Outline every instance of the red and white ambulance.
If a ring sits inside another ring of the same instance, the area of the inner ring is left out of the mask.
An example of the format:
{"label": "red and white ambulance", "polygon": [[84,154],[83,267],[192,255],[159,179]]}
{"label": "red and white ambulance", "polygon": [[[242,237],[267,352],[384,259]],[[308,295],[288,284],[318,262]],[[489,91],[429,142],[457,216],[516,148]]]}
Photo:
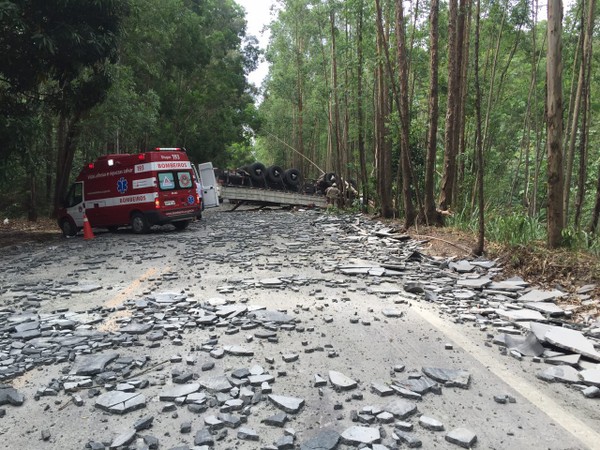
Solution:
{"label": "red and white ambulance", "polygon": [[131,226],[135,233],[147,233],[152,225],[172,224],[178,229],[185,229],[192,219],[201,218],[201,200],[195,183],[192,165],[184,149],[176,148],[157,148],[152,151],[135,154],[116,154],[101,156],[83,169],[69,190],[58,217],[58,223],[65,236],[73,236],[82,229],[85,215],[92,227],[106,228],[113,231],[123,226]]}

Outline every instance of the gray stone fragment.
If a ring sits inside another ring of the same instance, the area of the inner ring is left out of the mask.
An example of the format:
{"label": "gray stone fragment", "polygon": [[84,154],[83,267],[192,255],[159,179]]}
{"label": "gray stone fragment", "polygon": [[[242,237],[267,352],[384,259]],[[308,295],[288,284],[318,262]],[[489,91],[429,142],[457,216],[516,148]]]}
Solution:
{"label": "gray stone fragment", "polygon": [[576,366],[580,363],[581,355],[577,354],[571,354],[569,355],[561,355],[545,358],[544,361],[545,363],[553,365],[565,365]]}
{"label": "gray stone fragment", "polygon": [[471,431],[465,428],[456,428],[447,433],[445,437],[446,441],[450,442],[463,448],[472,448],[475,444],[477,440],[477,436]]}
{"label": "gray stone fragment", "polygon": [[382,313],[385,317],[392,318],[398,318],[403,316],[403,312],[399,310],[395,309],[384,309],[382,312]]}
{"label": "gray stone fragment", "polygon": [[246,427],[240,427],[237,434],[238,439],[245,440],[257,441],[259,440],[259,436],[256,432],[256,431],[250,428]]}
{"label": "gray stone fragment", "polygon": [[219,414],[217,418],[227,427],[232,428],[236,428],[240,426],[242,422],[240,417],[236,415],[225,413],[221,413],[223,414]]}
{"label": "gray stone fragment", "polygon": [[73,374],[83,376],[96,375],[105,371],[107,365],[119,357],[119,353],[108,353],[104,354],[100,354],[81,356],[77,357],[76,363],[71,372]]}
{"label": "gray stone fragment", "polygon": [[226,392],[230,390],[232,386],[229,380],[224,376],[216,376],[214,377],[206,378],[198,381],[199,385],[208,391],[212,393],[221,392]]}
{"label": "gray stone fragment", "polygon": [[295,321],[294,317],[293,317],[281,312],[272,310],[258,310],[258,311],[249,312],[247,316],[252,319],[256,320],[260,322],[270,322],[278,324],[285,323],[290,323]]}
{"label": "gray stone fragment", "polygon": [[565,314],[565,311],[560,307],[553,303],[545,302],[529,302],[524,304],[524,307],[530,309],[538,311],[543,314],[547,314],[551,316],[561,316]]}
{"label": "gray stone fragment", "polygon": [[124,433],[123,433],[115,438],[110,445],[110,449],[116,448],[114,449],[130,444],[135,439],[136,431],[134,430],[130,430]]}
{"label": "gray stone fragment", "polygon": [[419,424],[423,427],[430,430],[437,431],[443,431],[444,427],[443,423],[436,419],[428,416],[422,415],[419,419]]}
{"label": "gray stone fragment", "polygon": [[419,448],[422,446],[422,442],[416,435],[402,431],[396,428],[394,431],[393,437],[395,436],[396,440],[404,443],[410,448]]}
{"label": "gray stone fragment", "polygon": [[154,324],[148,323],[141,323],[134,321],[119,330],[121,332],[135,335],[139,335],[147,333],[152,330]]}
{"label": "gray stone fragment", "polygon": [[540,356],[544,352],[544,348],[539,341],[534,333],[530,332],[525,337],[506,334],[504,336],[504,340],[505,344],[508,349],[513,349],[517,350],[521,354],[527,356]]}
{"label": "gray stone fragment", "polygon": [[241,346],[237,346],[235,345],[233,346],[224,346],[224,351],[228,354],[234,356],[252,356],[254,355],[254,351],[250,349]]}
{"label": "gray stone fragment", "polygon": [[334,450],[338,445],[340,438],[340,434],[334,430],[328,429],[324,429],[314,436],[300,444],[300,450]]}
{"label": "gray stone fragment", "polygon": [[550,291],[546,291],[533,289],[518,298],[518,301],[523,302],[541,302],[552,301],[557,298],[566,295],[562,292],[557,290]]}
{"label": "gray stone fragment", "polygon": [[531,321],[542,322],[546,320],[546,319],[540,312],[529,309],[496,309],[496,313],[500,317],[509,321]]}
{"label": "gray stone fragment", "polygon": [[386,405],[383,409],[388,412],[394,415],[398,419],[403,420],[417,412],[417,408],[416,404],[407,400],[401,399],[396,399]]}
{"label": "gray stone fragment", "polygon": [[133,426],[136,431],[139,431],[150,428],[152,425],[154,418],[153,416],[146,416],[136,421]]}
{"label": "gray stone fragment", "polygon": [[553,327],[545,333],[545,341],[563,349],[569,350],[587,357],[596,361],[600,361],[600,353],[596,351],[592,342],[584,336],[581,332],[562,327]]}
{"label": "gray stone fragment", "polygon": [[286,422],[287,422],[288,418],[287,414],[283,412],[281,412],[276,414],[269,417],[265,418],[262,422],[268,425],[280,427],[284,427]]}
{"label": "gray stone fragment", "polygon": [[22,393],[15,389],[11,387],[0,388],[0,406],[8,404],[15,406],[20,406],[25,402],[25,397]]}
{"label": "gray stone fragment", "polygon": [[537,378],[541,379],[545,381],[552,382],[557,381],[567,383],[576,383],[580,382],[579,374],[577,370],[570,366],[554,366],[541,371],[536,374]]}
{"label": "gray stone fragment", "polygon": [[579,374],[582,381],[586,384],[598,387],[600,387],[600,369],[590,369],[586,370],[582,370]]}
{"label": "gray stone fragment", "polygon": [[293,450],[294,448],[294,436],[288,435],[284,435],[279,438],[275,443],[275,447],[279,450]]}
{"label": "gray stone fragment", "polygon": [[357,426],[353,426],[346,429],[341,435],[341,440],[343,444],[356,446],[363,445],[369,445],[375,443],[379,443],[381,438],[380,432],[378,428],[367,427]]}
{"label": "gray stone fragment", "polygon": [[335,371],[329,371],[329,379],[334,388],[340,390],[349,390],[353,389],[357,387],[357,382],[353,380],[345,375],[339,372]]}
{"label": "gray stone fragment", "polygon": [[159,400],[169,402],[174,401],[178,398],[183,397],[196,392],[200,390],[200,383],[192,383],[190,384],[172,385],[162,390],[159,394]]}
{"label": "gray stone fragment", "polygon": [[463,370],[453,369],[437,368],[423,367],[422,372],[430,378],[443,384],[448,387],[457,387],[467,389],[470,381],[470,376],[469,372]]}
{"label": "gray stone fragment", "polygon": [[395,391],[382,381],[374,381],[371,385],[371,391],[380,396],[386,396],[393,395]]}
{"label": "gray stone fragment", "polygon": [[146,407],[146,399],[144,395],[139,393],[130,393],[118,391],[112,391],[103,394],[98,397],[96,401],[95,406],[105,411],[115,414],[123,414]]}
{"label": "gray stone fragment", "polygon": [[194,445],[199,446],[203,446],[203,445],[211,447],[214,445],[214,439],[211,434],[209,428],[203,428],[198,430],[195,436],[194,441]]}
{"label": "gray stone fragment", "polygon": [[272,403],[279,408],[288,413],[295,414],[303,407],[305,402],[304,399],[297,398],[293,397],[289,397],[278,395],[270,394],[268,397],[271,402]]}
{"label": "gray stone fragment", "polygon": [[595,386],[591,386],[586,388],[582,391],[583,395],[587,398],[600,398],[600,388],[599,388]]}

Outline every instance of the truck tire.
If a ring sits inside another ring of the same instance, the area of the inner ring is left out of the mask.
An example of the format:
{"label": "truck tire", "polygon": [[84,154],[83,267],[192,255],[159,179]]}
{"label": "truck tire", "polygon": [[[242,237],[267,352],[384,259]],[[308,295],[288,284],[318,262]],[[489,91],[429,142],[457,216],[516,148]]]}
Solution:
{"label": "truck tire", "polygon": [[263,164],[259,162],[255,162],[247,167],[247,170],[253,182],[260,183],[264,183],[265,179],[266,172],[266,168]]}
{"label": "truck tire", "polygon": [[150,225],[144,214],[138,212],[134,212],[131,217],[131,223],[132,229],[135,234],[143,234],[147,233],[150,229]]}
{"label": "truck tire", "polygon": [[285,171],[283,175],[283,180],[286,187],[296,190],[299,185],[301,180],[300,173],[298,169],[293,168]]}
{"label": "truck tire", "polygon": [[279,184],[282,183],[282,176],[284,172],[282,168],[279,166],[274,165],[269,167],[266,171],[267,180],[271,183],[275,184]]}
{"label": "truck tire", "polygon": [[69,217],[66,217],[61,220],[60,225],[61,230],[64,237],[72,237],[76,235],[78,231],[78,229],[73,220]]}

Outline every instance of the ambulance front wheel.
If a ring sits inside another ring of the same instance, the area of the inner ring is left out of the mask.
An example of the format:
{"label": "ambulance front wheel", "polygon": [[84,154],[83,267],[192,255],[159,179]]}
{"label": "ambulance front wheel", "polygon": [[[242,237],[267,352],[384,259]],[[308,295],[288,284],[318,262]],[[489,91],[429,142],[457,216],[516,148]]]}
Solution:
{"label": "ambulance front wheel", "polygon": [[133,213],[131,220],[131,225],[134,233],[139,234],[147,233],[150,228],[148,221],[145,216],[141,213]]}
{"label": "ambulance front wheel", "polygon": [[72,237],[76,235],[78,230],[77,227],[71,218],[66,217],[61,220],[60,227],[62,231],[64,237]]}

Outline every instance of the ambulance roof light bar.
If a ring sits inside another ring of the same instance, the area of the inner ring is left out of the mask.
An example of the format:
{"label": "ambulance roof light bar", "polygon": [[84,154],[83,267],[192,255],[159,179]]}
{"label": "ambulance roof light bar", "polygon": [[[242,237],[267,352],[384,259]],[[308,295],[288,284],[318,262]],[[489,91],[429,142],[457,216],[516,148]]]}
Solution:
{"label": "ambulance roof light bar", "polygon": [[184,151],[186,150],[179,147],[157,147],[153,150],[158,151]]}

